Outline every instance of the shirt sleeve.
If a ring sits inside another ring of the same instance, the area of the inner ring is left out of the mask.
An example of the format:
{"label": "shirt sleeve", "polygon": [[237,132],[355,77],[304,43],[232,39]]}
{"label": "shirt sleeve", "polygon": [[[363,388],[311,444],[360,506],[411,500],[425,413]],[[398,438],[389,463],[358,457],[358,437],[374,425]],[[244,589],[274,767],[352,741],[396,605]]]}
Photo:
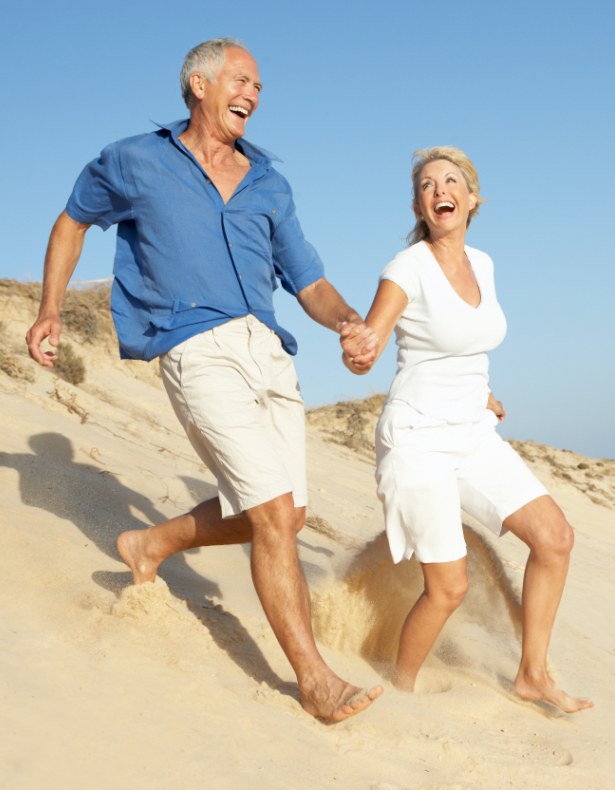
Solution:
{"label": "shirt sleeve", "polygon": [[325,276],[324,266],[316,250],[305,238],[296,214],[294,203],[290,189],[287,184],[289,200],[285,216],[277,225],[272,236],[272,253],[275,272],[285,290],[294,296],[300,291]]}
{"label": "shirt sleeve", "polygon": [[85,224],[96,224],[104,230],[115,224],[133,217],[130,203],[126,195],[124,180],[122,173],[120,145],[114,143],[103,150],[98,158],[89,163],[79,175],[67,204],[66,211],[72,219]]}
{"label": "shirt sleeve", "polygon": [[416,299],[419,293],[419,278],[416,264],[413,253],[412,248],[406,248],[397,254],[385,267],[380,277],[380,280],[390,280],[399,286],[405,292],[409,303]]}

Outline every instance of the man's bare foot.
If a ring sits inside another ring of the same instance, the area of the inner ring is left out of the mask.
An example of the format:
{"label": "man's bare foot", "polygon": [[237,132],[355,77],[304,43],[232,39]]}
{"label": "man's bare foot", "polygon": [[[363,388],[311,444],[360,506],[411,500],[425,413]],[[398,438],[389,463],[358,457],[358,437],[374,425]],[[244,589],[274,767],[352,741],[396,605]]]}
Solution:
{"label": "man's bare foot", "polygon": [[148,540],[147,536],[148,530],[135,530],[122,533],[117,538],[117,547],[121,557],[131,570],[134,584],[155,581],[158,567],[160,562],[148,555]]}
{"label": "man's bare foot", "polygon": [[585,698],[576,698],[571,696],[561,689],[557,688],[551,679],[547,676],[546,680],[539,682],[534,682],[519,673],[515,682],[515,689],[518,695],[527,701],[537,702],[541,701],[549,703],[555,706],[566,713],[573,713],[585,709],[593,707],[593,702]]}
{"label": "man's bare foot", "polygon": [[363,711],[384,692],[382,686],[378,686],[368,689],[360,689],[337,678],[331,687],[318,687],[307,693],[301,693],[301,704],[306,711],[315,717],[320,719],[325,723],[331,724],[340,722]]}

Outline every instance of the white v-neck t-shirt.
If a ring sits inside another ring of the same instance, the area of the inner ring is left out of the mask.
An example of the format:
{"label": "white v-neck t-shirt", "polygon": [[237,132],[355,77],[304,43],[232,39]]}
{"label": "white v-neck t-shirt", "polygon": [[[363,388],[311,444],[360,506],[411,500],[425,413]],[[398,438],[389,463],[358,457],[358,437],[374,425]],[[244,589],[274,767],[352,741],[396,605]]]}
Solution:
{"label": "white v-neck t-shirt", "polygon": [[395,328],[398,350],[397,371],[376,430],[376,473],[378,492],[384,508],[386,530],[394,563],[415,553],[421,563],[450,562],[466,555],[461,516],[461,508],[498,535],[503,533],[505,518],[547,491],[515,452],[496,432],[497,416],[487,408],[489,393],[487,352],[500,344],[506,334],[506,321],[495,295],[492,261],[487,254],[466,246],[465,250],[479,286],[481,300],[476,309],[463,300],[454,289],[427,245],[423,241],[400,252],[386,267],[380,278],[394,281],[406,294],[409,302]]}
{"label": "white v-neck t-shirt", "polygon": [[493,274],[493,262],[485,252],[466,246],[465,251],[477,281],[481,297],[480,305],[473,307],[459,296],[452,286],[426,243],[421,241],[399,252],[383,271],[381,278],[395,282],[407,295],[408,303],[395,328],[398,349],[396,374],[387,401],[401,401],[417,412],[417,419],[421,425],[477,422],[484,416],[489,394],[487,352],[500,344],[506,333],[506,319],[496,297]]}

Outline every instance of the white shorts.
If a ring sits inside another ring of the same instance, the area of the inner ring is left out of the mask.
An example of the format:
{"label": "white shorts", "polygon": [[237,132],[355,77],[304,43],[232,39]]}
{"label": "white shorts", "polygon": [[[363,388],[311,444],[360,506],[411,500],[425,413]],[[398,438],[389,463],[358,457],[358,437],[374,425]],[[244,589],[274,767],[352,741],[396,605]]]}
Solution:
{"label": "white shorts", "polygon": [[455,425],[442,424],[423,427],[413,427],[413,410],[398,400],[385,405],[376,433],[378,495],[383,503],[387,535],[394,563],[415,554],[421,563],[449,562],[462,558],[466,553],[461,517],[462,509],[498,535],[504,534],[503,520],[529,502],[548,492],[508,443],[504,442],[494,429],[498,418],[489,410],[480,422]]}
{"label": "white shorts", "polygon": [[175,412],[197,453],[216,478],[223,517],[230,517],[289,492],[293,494],[295,507],[304,507],[307,500],[305,457],[305,428],[304,407],[292,359],[282,347],[279,336],[253,316],[249,315],[231,321],[192,337],[160,357],[160,368],[163,382]]}

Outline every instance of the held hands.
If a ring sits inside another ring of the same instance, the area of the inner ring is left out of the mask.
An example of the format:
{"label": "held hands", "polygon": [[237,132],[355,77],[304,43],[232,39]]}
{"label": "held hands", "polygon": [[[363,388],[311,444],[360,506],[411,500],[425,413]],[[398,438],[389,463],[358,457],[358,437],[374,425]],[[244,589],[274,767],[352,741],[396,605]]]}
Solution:
{"label": "held hands", "polygon": [[367,373],[375,362],[378,355],[379,340],[375,332],[363,322],[345,322],[338,324],[337,328],[340,335],[340,342],[343,352],[342,358],[344,363],[353,373],[360,374]]}
{"label": "held hands", "polygon": [[[59,316],[47,316],[41,315],[36,321],[26,334],[26,341],[30,357],[39,364],[45,367],[52,367],[57,359],[57,354],[56,350],[60,341],[60,336],[62,329],[62,323]],[[40,347],[42,343],[47,338],[52,349],[48,351],[42,351]]]}
{"label": "held hands", "polygon": [[497,417],[499,421],[503,421],[506,416],[506,412],[501,401],[497,400],[492,393],[489,393],[487,408],[493,411]]}

